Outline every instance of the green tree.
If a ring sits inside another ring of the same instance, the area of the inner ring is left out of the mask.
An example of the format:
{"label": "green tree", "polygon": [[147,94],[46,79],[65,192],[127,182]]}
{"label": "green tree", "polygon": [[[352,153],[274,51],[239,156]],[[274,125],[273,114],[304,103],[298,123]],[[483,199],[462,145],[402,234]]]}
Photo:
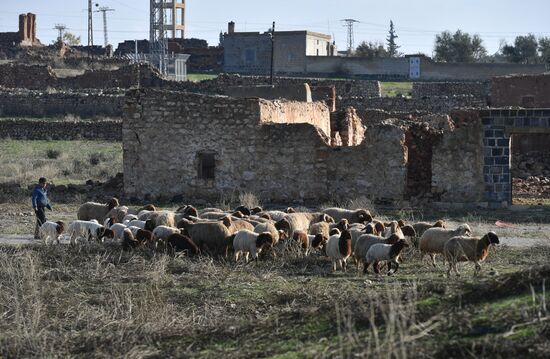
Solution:
{"label": "green tree", "polygon": [[539,47],[538,42],[534,34],[529,34],[526,36],[518,36],[516,37],[513,45],[509,45],[507,44],[502,47],[502,54],[506,57],[508,61],[516,63],[526,63],[526,64],[538,62],[538,52]]}
{"label": "green tree", "polygon": [[487,54],[487,51],[483,45],[483,41],[477,34],[471,35],[467,33],[463,32],[459,29],[453,35],[450,31],[445,31],[440,34],[436,35],[434,50],[436,61],[445,62],[479,62],[483,60]]}
{"label": "green tree", "polygon": [[394,25],[392,20],[390,20],[390,26],[389,35],[387,39],[386,38],[387,44],[387,52],[389,57],[395,57],[399,56],[398,50],[400,46],[397,45],[395,41],[398,37],[395,32]]}
{"label": "green tree", "polygon": [[541,37],[538,42],[539,50],[541,61],[547,65],[548,66],[550,66],[550,37]]}
{"label": "green tree", "polygon": [[77,46],[81,44],[81,37],[79,36],[77,36],[69,32],[64,32],[63,37],[63,42],[68,45],[71,46]]}
{"label": "green tree", "polygon": [[385,49],[384,45],[380,42],[366,42],[364,41],[357,46],[354,56],[358,57],[371,58],[384,58],[389,57],[388,51]]}

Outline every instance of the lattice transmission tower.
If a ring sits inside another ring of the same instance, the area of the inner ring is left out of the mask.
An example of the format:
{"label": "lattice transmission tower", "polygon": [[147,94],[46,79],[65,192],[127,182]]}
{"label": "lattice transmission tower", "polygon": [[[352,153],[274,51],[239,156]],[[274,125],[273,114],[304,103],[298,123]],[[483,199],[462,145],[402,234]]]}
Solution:
{"label": "lattice transmission tower", "polygon": [[343,19],[344,25],[347,29],[347,56],[351,56],[354,48],[354,25],[355,23],[359,23],[359,21],[352,19]]}

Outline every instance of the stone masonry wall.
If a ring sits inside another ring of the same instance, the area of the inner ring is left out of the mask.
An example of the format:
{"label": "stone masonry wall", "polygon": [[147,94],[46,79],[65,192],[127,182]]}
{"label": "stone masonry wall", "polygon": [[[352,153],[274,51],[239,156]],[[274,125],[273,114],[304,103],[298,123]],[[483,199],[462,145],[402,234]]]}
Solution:
{"label": "stone masonry wall", "polygon": [[49,120],[45,121],[35,120],[0,120],[0,138],[7,138],[21,140],[77,140],[81,139],[122,141],[122,120],[85,121],[59,121]]}
{"label": "stone masonry wall", "polygon": [[539,75],[509,76],[493,78],[491,84],[491,105],[495,107],[518,106],[532,108],[546,108],[550,107],[550,73]]}
{"label": "stone masonry wall", "polygon": [[9,117],[55,117],[69,115],[74,115],[82,118],[101,117],[108,117],[121,118],[124,101],[124,95],[116,92],[107,93],[101,92],[89,93],[55,92],[51,93],[25,90],[0,90],[0,116]]}
{"label": "stone masonry wall", "polygon": [[475,97],[486,101],[489,91],[489,82],[414,82],[412,90],[412,98],[419,99],[426,97],[436,97],[466,95]]}
{"label": "stone masonry wall", "polygon": [[486,108],[486,101],[472,96],[453,96],[451,97],[432,97],[416,99],[397,97],[376,97],[372,98],[358,97],[343,99],[338,103],[339,107],[346,106],[351,106],[357,109],[361,117],[363,109],[377,109],[394,112],[416,112],[416,111],[442,114],[440,113],[448,114],[452,109],[461,108]]}
{"label": "stone masonry wall", "polygon": [[492,109],[480,111],[483,126],[484,164],[483,170],[485,182],[485,189],[484,194],[485,200],[489,202],[491,206],[496,207],[506,206],[511,203],[511,162],[510,155],[511,135],[516,134],[543,133],[550,133],[550,109]]}
{"label": "stone masonry wall", "polygon": [[326,137],[330,137],[331,133],[330,120],[330,113],[328,107],[322,102],[307,103],[303,102],[275,101],[270,101],[261,99],[259,102],[260,110],[260,121],[263,123],[277,123],[286,124],[307,123],[315,125],[322,130]]}
{"label": "stone masonry wall", "polygon": [[[329,139],[321,129],[308,123],[293,124],[265,122],[261,108],[271,107],[259,99],[239,99],[190,94],[184,97],[176,92],[149,90],[134,90],[129,93],[123,124],[124,169],[125,193],[131,197],[169,197],[182,194],[185,198],[217,198],[223,193],[253,192],[265,201],[324,201],[337,195],[346,200],[360,196],[396,200],[403,192],[406,152],[402,145],[402,130],[393,125],[372,130],[368,144],[336,150],[329,145]],[[206,154],[213,155],[215,160],[215,174],[213,179],[199,178],[200,159]],[[313,107],[302,111],[312,111],[304,118],[328,117],[328,109]],[[382,142],[379,138],[389,139]]]}

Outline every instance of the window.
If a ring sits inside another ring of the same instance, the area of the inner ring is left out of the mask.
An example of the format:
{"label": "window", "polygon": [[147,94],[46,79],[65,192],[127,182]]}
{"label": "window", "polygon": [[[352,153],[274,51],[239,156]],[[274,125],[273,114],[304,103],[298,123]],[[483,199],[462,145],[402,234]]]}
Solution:
{"label": "window", "polygon": [[198,156],[199,161],[198,176],[201,179],[215,179],[215,155],[212,153],[199,153]]}

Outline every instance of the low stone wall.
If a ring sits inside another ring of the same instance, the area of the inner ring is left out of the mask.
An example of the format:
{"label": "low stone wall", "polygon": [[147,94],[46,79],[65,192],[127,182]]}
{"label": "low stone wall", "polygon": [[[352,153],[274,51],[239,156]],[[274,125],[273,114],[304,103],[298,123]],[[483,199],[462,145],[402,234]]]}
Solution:
{"label": "low stone wall", "polygon": [[102,117],[119,118],[122,116],[122,112],[124,101],[124,96],[122,93],[112,92],[79,93],[67,92],[53,93],[25,90],[5,90],[0,90],[0,116],[9,117],[57,117],[61,116],[72,115],[84,118]]}
{"label": "low stone wall", "polygon": [[7,138],[21,140],[78,140],[82,139],[122,141],[122,120],[84,121],[69,121],[47,120],[9,120],[0,120],[0,138]]}
{"label": "low stone wall", "polygon": [[376,97],[372,98],[358,97],[343,99],[339,102],[339,107],[344,106],[350,106],[356,108],[361,116],[362,109],[377,109],[394,112],[424,112],[440,114],[448,114],[452,109],[461,108],[486,108],[485,101],[473,96],[452,96],[450,97],[434,97],[415,99],[400,97]]}
{"label": "low stone wall", "polygon": [[426,97],[459,96],[464,96],[464,95],[476,97],[482,100],[486,100],[489,92],[489,82],[414,82],[412,90],[412,98],[419,99]]}
{"label": "low stone wall", "polygon": [[55,87],[57,78],[51,67],[38,65],[25,65],[14,63],[7,63],[9,64],[0,65],[0,86],[10,88],[42,89],[45,89],[49,87]]}
{"label": "low stone wall", "polygon": [[546,108],[550,107],[550,73],[538,75],[516,75],[493,78],[491,84],[491,106],[496,107],[517,106],[529,108]]}

